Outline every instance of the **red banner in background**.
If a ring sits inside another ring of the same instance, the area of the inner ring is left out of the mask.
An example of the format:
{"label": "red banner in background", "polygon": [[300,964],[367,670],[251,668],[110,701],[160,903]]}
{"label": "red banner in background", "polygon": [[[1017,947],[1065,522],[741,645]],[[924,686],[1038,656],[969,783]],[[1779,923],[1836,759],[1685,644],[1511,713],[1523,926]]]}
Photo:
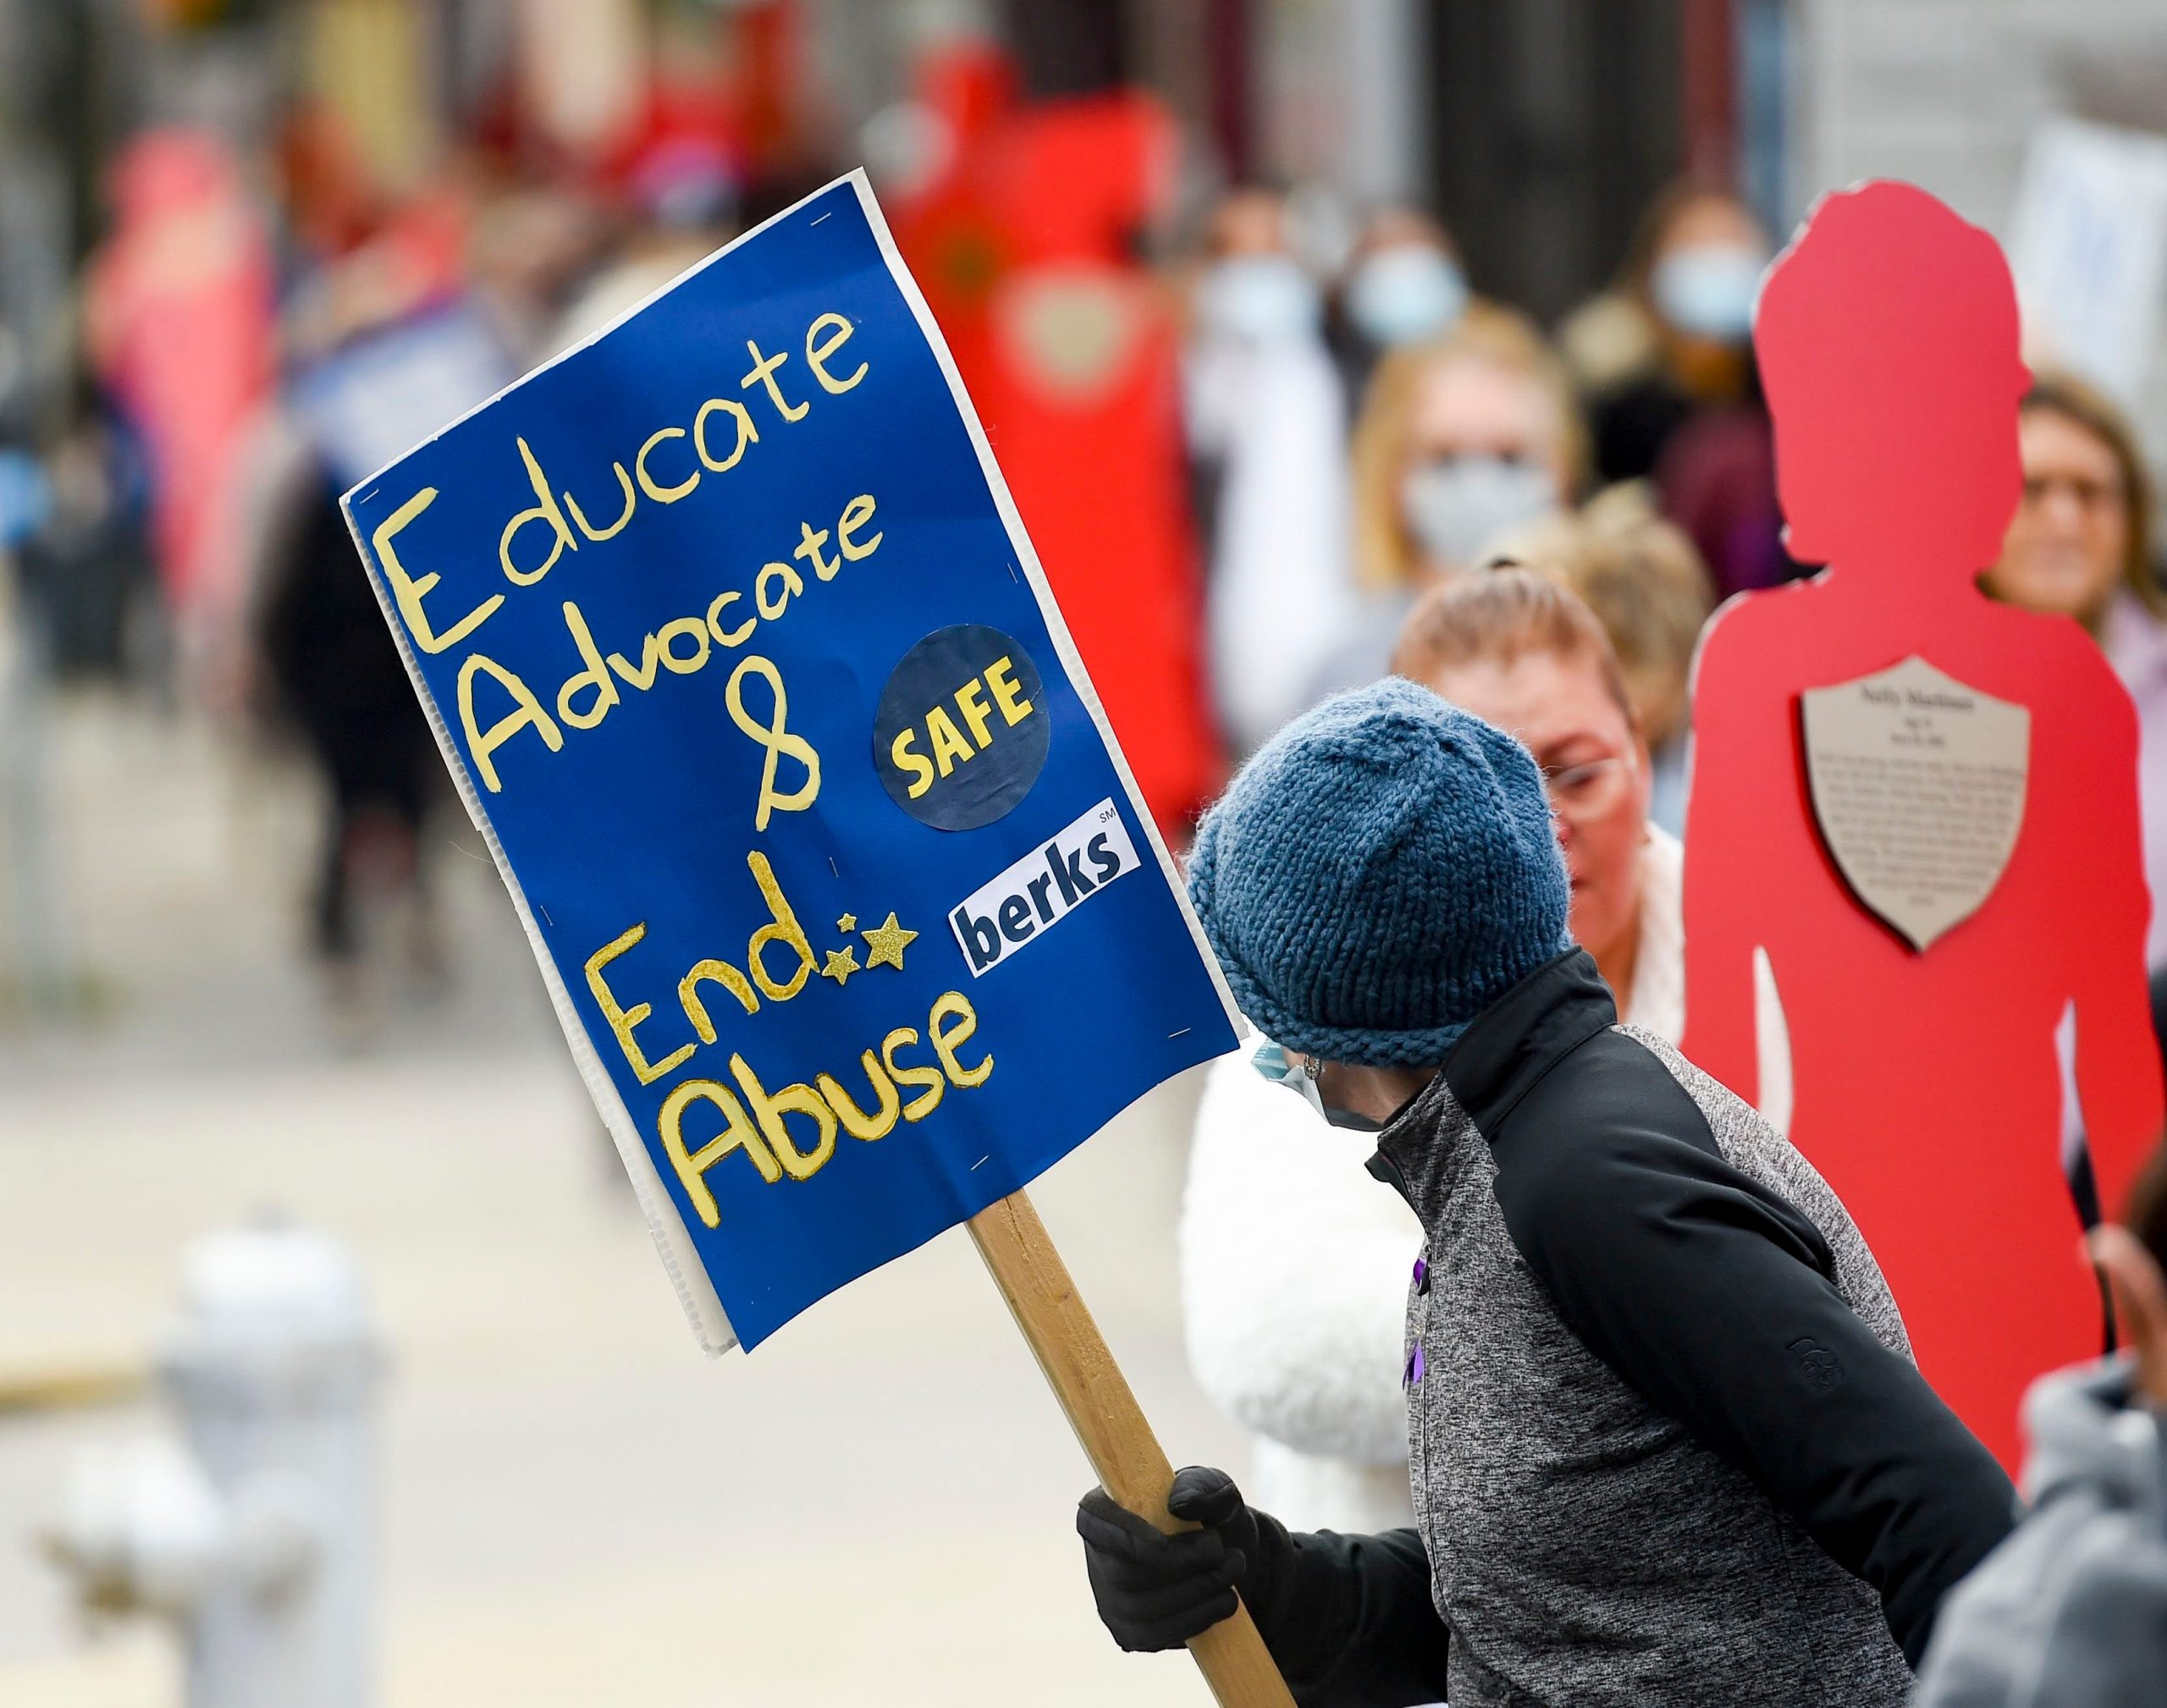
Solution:
{"label": "red banner in background", "polygon": [[946,157],[915,191],[890,201],[897,238],[946,335],[1056,594],[1145,797],[1161,826],[1178,833],[1223,779],[1223,760],[1205,694],[1199,556],[1188,514],[1172,322],[1148,272],[1131,257],[1133,235],[1165,201],[1176,142],[1172,118],[1150,97],[1130,91],[1028,106],[1017,102],[1012,69],[996,48],[975,45],[945,50],[921,68],[920,97],[946,130]]}

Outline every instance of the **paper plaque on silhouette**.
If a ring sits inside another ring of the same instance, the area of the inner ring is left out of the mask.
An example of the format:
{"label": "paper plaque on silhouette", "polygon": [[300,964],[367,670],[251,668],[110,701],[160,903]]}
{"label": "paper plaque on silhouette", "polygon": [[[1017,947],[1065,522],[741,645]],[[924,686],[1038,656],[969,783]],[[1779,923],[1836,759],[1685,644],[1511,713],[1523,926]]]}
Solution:
{"label": "paper plaque on silhouette", "polygon": [[1800,697],[1807,777],[1817,829],[1847,884],[1863,905],[1921,951],[1982,906],[2006,869],[2022,822],[2028,764],[2030,713],[1969,687],[1915,656],[1876,675],[1803,693]]}
{"label": "paper plaque on silhouette", "polygon": [[667,1263],[708,1344],[754,1343],[828,1292],[1015,1192],[1155,1084],[1233,1044],[1232,1006],[1082,666],[946,347],[860,174],[832,185],[707,260],[597,336],[537,371],[347,494],[349,520],[453,774],[518,906],[574,1054],[648,1206]]}

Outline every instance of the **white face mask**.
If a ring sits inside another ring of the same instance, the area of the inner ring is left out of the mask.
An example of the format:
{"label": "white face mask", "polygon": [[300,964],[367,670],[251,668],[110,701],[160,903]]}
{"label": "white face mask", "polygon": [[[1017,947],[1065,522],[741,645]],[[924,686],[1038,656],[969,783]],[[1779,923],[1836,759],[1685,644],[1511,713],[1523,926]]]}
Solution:
{"label": "white face mask", "polygon": [[1315,334],[1321,315],[1317,290],[1304,271],[1290,257],[1275,255],[1240,256],[1213,265],[1198,285],[1196,304],[1199,322],[1210,330],[1258,344]]}
{"label": "white face mask", "polygon": [[1373,252],[1359,265],[1347,284],[1347,315],[1357,331],[1373,345],[1387,347],[1418,342],[1442,333],[1458,320],[1469,298],[1467,283],[1458,267],[1442,252],[1421,245],[1401,244]]}
{"label": "white face mask", "polygon": [[1679,331],[1723,343],[1743,344],[1751,338],[1754,308],[1768,258],[1758,250],[1725,244],[1684,246],[1659,261],[1649,278],[1650,295],[1658,311]]}
{"label": "white face mask", "polygon": [[1408,472],[1399,494],[1407,527],[1425,555],[1445,565],[1458,568],[1473,567],[1484,548],[1501,532],[1554,512],[1561,499],[1554,476],[1542,466],[1491,456],[1456,456],[1421,465]]}

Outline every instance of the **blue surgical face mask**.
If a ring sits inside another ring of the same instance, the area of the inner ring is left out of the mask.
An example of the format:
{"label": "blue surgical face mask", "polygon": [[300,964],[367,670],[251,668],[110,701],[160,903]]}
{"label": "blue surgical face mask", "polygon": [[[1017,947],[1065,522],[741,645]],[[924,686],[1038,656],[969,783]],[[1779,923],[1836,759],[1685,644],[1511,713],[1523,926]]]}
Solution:
{"label": "blue surgical face mask", "polygon": [[1374,346],[1387,347],[1419,342],[1446,333],[1458,319],[1469,301],[1469,289],[1460,268],[1443,252],[1419,244],[1402,244],[1374,251],[1358,265],[1347,286],[1347,315],[1356,330]]}
{"label": "blue surgical face mask", "polygon": [[1448,457],[1417,466],[1404,477],[1400,494],[1403,514],[1410,533],[1426,556],[1449,568],[1475,566],[1483,548],[1503,532],[1551,514],[1559,507],[1560,495],[1554,476],[1543,466],[1492,456]]}
{"label": "blue surgical face mask", "polygon": [[1257,1047],[1251,1058],[1252,1066],[1267,1082],[1287,1088],[1303,1098],[1321,1117],[1326,1114],[1316,1083],[1304,1067],[1293,1064],[1280,1044],[1268,1041]]}
{"label": "blue surgical face mask", "polygon": [[1209,329],[1258,344],[1313,335],[1320,320],[1320,306],[1316,289],[1306,273],[1290,257],[1276,255],[1239,256],[1215,264],[1206,272],[1198,287],[1196,303],[1199,322]]}
{"label": "blue surgical face mask", "polygon": [[1302,1098],[1321,1118],[1334,1127],[1350,1131],[1370,1132],[1382,1131],[1381,1124],[1349,1110],[1327,1105],[1323,1102],[1318,1083],[1306,1066],[1298,1066],[1290,1061],[1282,1045],[1266,1041],[1252,1054],[1251,1064],[1268,1082],[1285,1087]]}
{"label": "blue surgical face mask", "polygon": [[1726,244],[1683,246],[1660,260],[1650,277],[1650,294],[1658,312],[1678,331],[1723,343],[1744,344],[1751,334],[1753,312],[1767,257],[1756,249]]}

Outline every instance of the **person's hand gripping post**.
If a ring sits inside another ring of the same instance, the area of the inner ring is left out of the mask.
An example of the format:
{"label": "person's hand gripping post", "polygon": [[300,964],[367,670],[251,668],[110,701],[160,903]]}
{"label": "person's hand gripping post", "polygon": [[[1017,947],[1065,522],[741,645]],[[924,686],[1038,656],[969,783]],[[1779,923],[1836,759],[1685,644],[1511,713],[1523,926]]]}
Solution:
{"label": "person's hand gripping post", "polygon": [[1257,1519],[1226,1472],[1208,1467],[1188,1467],[1176,1474],[1166,1503],[1171,1514],[1197,1527],[1168,1534],[1119,1505],[1103,1489],[1094,1487],[1080,1500],[1076,1526],[1084,1545],[1088,1574],[1100,1618],[1123,1650],[1147,1653],[1178,1647],[1234,1614],[1239,1594],[1257,1611],[1252,1584],[1264,1577]]}

